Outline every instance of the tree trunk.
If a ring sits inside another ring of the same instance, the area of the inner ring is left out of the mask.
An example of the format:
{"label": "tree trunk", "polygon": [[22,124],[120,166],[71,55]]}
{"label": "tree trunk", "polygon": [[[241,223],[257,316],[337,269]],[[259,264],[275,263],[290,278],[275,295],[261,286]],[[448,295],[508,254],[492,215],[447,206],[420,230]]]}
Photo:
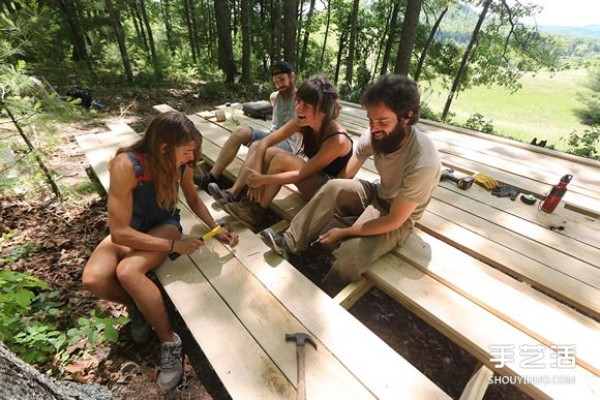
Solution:
{"label": "tree trunk", "polygon": [[52,176],[52,175],[37,152],[35,148],[29,138],[25,133],[17,120],[12,113],[5,103],[4,106],[0,107],[0,111],[3,108],[13,124],[19,133],[21,137],[27,145],[29,149],[34,155],[35,159],[51,187],[53,192],[60,202],[62,202],[63,198],[58,186]]}
{"label": "tree trunk", "polygon": [[295,41],[297,22],[296,14],[297,4],[296,0],[284,0],[283,3],[284,7],[283,12],[283,32],[284,36],[283,45],[283,49],[284,59],[290,63],[295,64]]}
{"label": "tree trunk", "polygon": [[359,0],[354,0],[352,12],[350,22],[350,37],[348,49],[348,56],[346,66],[346,85],[351,88],[352,84],[353,78],[354,61],[354,57],[356,41],[356,36],[357,34],[356,30],[358,17],[359,5]]}
{"label": "tree trunk", "polygon": [[138,25],[140,30],[143,42],[144,49],[147,54],[149,51],[149,46],[143,22],[138,8],[138,4],[137,0],[133,0],[132,3],[132,8],[135,15],[135,16],[134,20],[137,21],[137,25]]}
{"label": "tree trunk", "polygon": [[326,28],[324,36],[324,40],[323,42],[321,55],[320,59],[319,68],[321,71],[323,68],[325,51],[326,49],[327,40],[330,26],[331,16],[331,1],[327,1],[327,13]]}
{"label": "tree trunk", "polygon": [[167,40],[167,44],[171,55],[175,55],[175,48],[173,38],[173,31],[172,27],[170,9],[170,5],[169,0],[163,0],[163,7],[164,21]]}
{"label": "tree trunk", "polygon": [[251,83],[251,66],[250,25],[250,0],[241,0],[240,6],[241,8],[240,12],[241,16],[242,36],[242,68],[241,83],[247,84]]}
{"label": "tree trunk", "polygon": [[305,1],[301,0],[300,1],[296,3],[298,8],[296,13],[297,17],[296,19],[297,21],[296,31],[295,36],[296,40],[295,49],[295,54],[300,54],[300,46],[302,35],[301,35],[303,27],[303,21],[304,23],[303,16],[304,2]]}
{"label": "tree trunk", "polygon": [[133,76],[132,69],[125,44],[124,36],[122,28],[119,17],[115,11],[113,5],[112,0],[105,0],[105,2],[113,30],[115,34],[115,37],[118,43],[125,74],[129,83],[133,83]]}
{"label": "tree trunk", "polygon": [[4,345],[4,343],[0,342],[0,389],[1,397],[5,399],[75,400],[78,399],[112,399],[113,397],[111,393],[96,385],[82,385],[71,382],[64,382],[58,381],[37,371],[35,368],[21,360]]}
{"label": "tree trunk", "polygon": [[85,41],[84,31],[81,26],[75,7],[76,7],[72,0],[59,0],[59,3],[66,21],[70,28],[72,36],[74,48],[74,57],[75,61],[81,61],[88,60],[89,57]]}
{"label": "tree trunk", "polygon": [[342,60],[342,55],[345,45],[346,39],[348,34],[348,30],[343,30],[341,34],[339,39],[339,43],[337,56],[335,73],[334,77],[334,81],[337,87],[338,84],[339,78],[339,73],[341,68]]}
{"label": "tree trunk", "polygon": [[406,10],[402,28],[399,46],[394,73],[408,75],[413,49],[415,44],[420,12],[422,4],[422,0],[407,0]]}
{"label": "tree trunk", "polygon": [[447,4],[444,9],[440,14],[436,20],[434,24],[426,42],[419,58],[418,63],[414,77],[415,81],[418,81],[420,77],[424,63],[425,58],[427,54],[429,48],[434,39],[436,33],[440,25],[443,18],[449,9]]}
{"label": "tree trunk", "polygon": [[458,90],[468,63],[469,58],[473,47],[476,42],[488,10],[493,0],[485,0],[479,19],[475,27],[470,41],[463,55],[462,60],[456,75],[455,76],[451,90],[448,95],[442,115],[442,120],[445,120],[449,112],[450,107],[454,97]]}
{"label": "tree trunk", "polygon": [[307,50],[309,39],[309,35],[312,28],[312,19],[316,0],[311,0],[305,24],[304,35],[302,47],[300,55],[300,65],[303,70],[305,67],[305,61]]}
{"label": "tree trunk", "polygon": [[230,26],[230,13],[229,0],[220,0],[214,2],[216,23],[219,48],[219,66],[225,75],[227,83],[233,83],[235,79],[236,69],[233,54],[231,33]]}
{"label": "tree trunk", "polygon": [[400,7],[400,2],[395,0],[392,11],[389,31],[389,35],[387,40],[383,58],[382,62],[381,73],[383,75],[388,73],[388,69],[392,47],[395,40],[395,36],[397,29],[397,19]]}
{"label": "tree trunk", "polygon": [[273,62],[281,59],[282,39],[282,26],[281,5],[280,0],[271,0],[272,30],[272,42],[271,57]]}
{"label": "tree trunk", "polygon": [[195,35],[193,30],[193,26],[191,20],[192,16],[191,15],[190,4],[190,0],[184,0],[183,4],[183,8],[184,18],[188,32],[189,45],[192,53],[192,60],[194,64],[197,63],[196,47],[194,44],[194,37]]}
{"label": "tree trunk", "polygon": [[150,46],[152,62],[153,64],[155,76],[161,79],[162,75],[160,68],[158,57],[156,52],[155,43],[154,43],[152,30],[146,9],[145,4],[145,0],[139,0],[142,13],[143,20],[145,25],[148,36]]}

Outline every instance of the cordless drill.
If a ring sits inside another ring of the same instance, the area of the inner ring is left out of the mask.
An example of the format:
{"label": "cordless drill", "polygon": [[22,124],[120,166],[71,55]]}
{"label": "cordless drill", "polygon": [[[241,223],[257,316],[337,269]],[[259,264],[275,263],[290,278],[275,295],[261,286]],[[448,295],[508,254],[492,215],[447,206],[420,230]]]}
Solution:
{"label": "cordless drill", "polygon": [[454,182],[459,189],[465,190],[469,189],[472,185],[474,181],[473,177],[467,176],[462,178],[458,178],[453,175],[454,171],[451,167],[443,170],[440,177],[440,181],[448,180]]}

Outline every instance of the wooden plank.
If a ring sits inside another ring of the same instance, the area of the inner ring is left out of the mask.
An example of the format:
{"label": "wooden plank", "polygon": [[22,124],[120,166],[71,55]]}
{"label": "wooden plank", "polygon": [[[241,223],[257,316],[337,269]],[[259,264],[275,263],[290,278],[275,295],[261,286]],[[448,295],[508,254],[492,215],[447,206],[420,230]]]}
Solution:
{"label": "wooden plank", "polygon": [[349,309],[373,287],[373,282],[362,277],[357,281],[353,282],[349,284],[343,289],[334,297],[334,301],[344,308]]}
{"label": "wooden plank", "polygon": [[264,350],[251,335],[214,288],[190,261],[189,257],[181,257],[174,261],[167,260],[154,271],[200,347],[210,361],[211,365],[230,395],[235,399],[244,399],[248,398],[261,399],[273,398],[294,399],[296,394],[293,384],[282,373]]}
{"label": "wooden plank", "polygon": [[[296,345],[285,341],[285,333],[304,332],[311,334],[317,343],[317,350],[306,347],[306,363],[305,367],[307,398],[342,398],[365,399],[374,397],[319,340],[319,336],[311,332],[247,270],[227,247],[215,240],[207,241],[204,248],[190,257],[198,269],[216,291],[243,326],[271,359],[277,370],[281,370],[294,385],[297,372]],[[199,235],[207,230],[193,218],[190,211],[182,209],[182,215],[189,214],[181,221],[185,231],[193,235]],[[178,298],[183,302],[190,302],[195,296],[191,293],[181,293],[173,290],[168,296]],[[198,315],[190,315],[190,320],[186,321],[186,325],[201,326],[193,320]],[[214,336],[215,330],[212,324],[203,324],[204,329],[208,329]],[[214,343],[217,349],[222,352],[229,347]],[[260,375],[265,375],[274,368],[266,368]],[[246,230],[238,227],[239,234],[243,234]],[[241,392],[240,398],[249,398]],[[238,249],[232,249],[236,254]]]}
{"label": "wooden plank", "polygon": [[[600,249],[562,235],[559,230],[554,231],[509,213],[494,208],[456,192],[443,188],[437,189],[434,195],[440,201],[474,215],[479,216],[492,223],[508,231],[514,232],[524,238],[525,254],[529,253],[530,247],[534,247],[530,241],[534,241],[541,246],[549,247],[550,251],[543,253],[549,258],[553,258],[556,251],[562,253],[561,258],[573,258],[591,265],[600,269]],[[505,209],[510,208],[518,203],[504,199]],[[552,260],[558,263],[560,258],[556,258]],[[500,242],[495,235],[493,240]],[[575,230],[579,227],[571,227],[571,230]],[[513,250],[519,250],[516,245]]]}
{"label": "wooden plank", "polygon": [[[548,346],[560,343],[574,344],[577,349],[577,363],[600,376],[600,349],[597,345],[597,339],[600,335],[600,324],[589,318],[539,292],[449,245],[443,241],[418,230],[394,251],[394,255],[442,283],[536,339]],[[373,268],[366,274],[369,279],[386,271],[380,268]]]}
{"label": "wooden plank", "polygon": [[[234,250],[236,256],[268,290],[322,342],[323,346],[333,353],[378,398],[424,398],[431,399],[449,397],[352,316],[348,313],[286,261],[269,250],[256,235],[244,229],[240,234],[240,243]],[[201,191],[200,195],[207,204],[211,204],[212,198]],[[224,211],[219,217],[226,217]]]}
{"label": "wooden plank", "polygon": [[161,104],[157,105],[154,105],[153,108],[156,112],[161,113],[172,111],[177,111],[177,110],[170,106],[166,104]]}
{"label": "wooden plank", "polygon": [[460,400],[482,400],[489,385],[489,380],[493,375],[493,371],[483,365],[479,365],[475,373],[471,378],[464,389],[460,397]]}
{"label": "wooden plank", "polygon": [[[375,262],[372,268],[381,269],[377,276],[367,275],[382,289],[465,349],[485,365],[503,375],[528,377],[532,383],[518,386],[525,392],[535,398],[572,399],[594,399],[600,394],[600,377],[578,366],[571,369],[562,369],[552,368],[549,363],[539,368],[532,369],[526,367],[526,355],[519,351],[520,346],[534,346],[530,348],[546,349],[542,352],[550,359],[552,351],[538,341],[525,334],[434,279],[402,262],[398,263],[393,260],[393,255],[388,254]],[[514,359],[496,367],[492,361],[494,357],[493,347],[498,346],[512,346]],[[577,383],[568,385],[552,382],[558,376],[567,375]]]}

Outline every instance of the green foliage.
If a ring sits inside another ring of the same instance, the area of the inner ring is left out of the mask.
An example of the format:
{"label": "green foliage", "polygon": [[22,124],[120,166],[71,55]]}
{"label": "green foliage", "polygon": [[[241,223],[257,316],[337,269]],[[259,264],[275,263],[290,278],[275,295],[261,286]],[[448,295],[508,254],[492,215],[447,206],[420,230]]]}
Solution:
{"label": "green foliage", "polygon": [[600,125],[600,64],[592,68],[587,71],[587,82],[584,84],[587,90],[578,93],[578,100],[583,103],[584,107],[575,110],[575,113],[583,124],[592,126],[596,125]]}
{"label": "green foliage", "polygon": [[86,338],[88,348],[92,349],[97,345],[105,341],[117,342],[118,334],[117,327],[127,322],[128,318],[106,318],[95,310],[90,313],[90,317],[78,319],[76,326],[65,331],[61,328],[60,324],[70,313],[61,300],[61,292],[52,289],[46,283],[32,275],[0,269],[0,339],[14,352],[27,363],[44,363],[55,357],[60,365],[65,364],[69,357],[67,346],[72,345]]}
{"label": "green foliage", "polygon": [[487,120],[482,114],[476,113],[469,117],[464,125],[467,128],[481,132],[493,134],[494,132],[494,127],[491,120]]}
{"label": "green foliage", "polygon": [[600,125],[595,125],[588,129],[584,130],[583,134],[579,134],[575,131],[571,132],[567,138],[563,138],[566,142],[568,147],[566,152],[587,158],[598,159],[600,160]]}

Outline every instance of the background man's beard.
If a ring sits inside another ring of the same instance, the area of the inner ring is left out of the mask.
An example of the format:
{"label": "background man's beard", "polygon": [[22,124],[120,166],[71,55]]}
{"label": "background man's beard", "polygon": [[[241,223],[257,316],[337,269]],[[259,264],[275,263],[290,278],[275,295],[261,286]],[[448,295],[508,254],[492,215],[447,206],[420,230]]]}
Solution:
{"label": "background man's beard", "polygon": [[375,151],[379,153],[389,154],[399,149],[402,142],[406,135],[404,128],[398,123],[395,128],[387,135],[382,139],[379,140],[375,139],[372,140],[372,144]]}

